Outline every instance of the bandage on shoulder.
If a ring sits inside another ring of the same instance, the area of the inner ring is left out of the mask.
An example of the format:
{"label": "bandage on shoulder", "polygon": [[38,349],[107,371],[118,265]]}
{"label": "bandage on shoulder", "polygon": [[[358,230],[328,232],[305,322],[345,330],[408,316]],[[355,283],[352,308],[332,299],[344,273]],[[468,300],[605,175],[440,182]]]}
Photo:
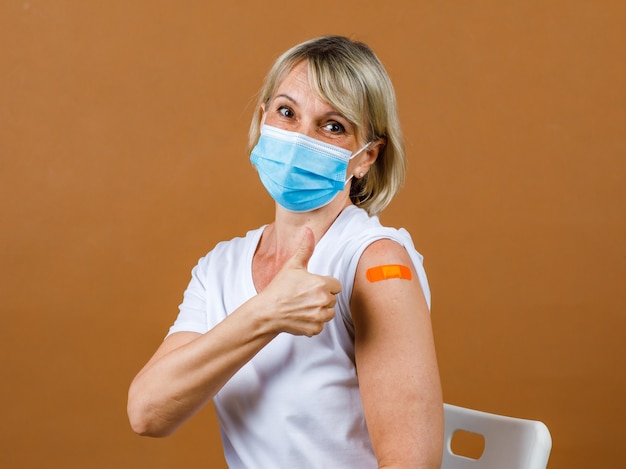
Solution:
{"label": "bandage on shoulder", "polygon": [[393,264],[391,265],[385,265],[369,268],[366,272],[366,278],[371,282],[375,282],[395,278],[410,280],[412,279],[412,273],[408,266]]}

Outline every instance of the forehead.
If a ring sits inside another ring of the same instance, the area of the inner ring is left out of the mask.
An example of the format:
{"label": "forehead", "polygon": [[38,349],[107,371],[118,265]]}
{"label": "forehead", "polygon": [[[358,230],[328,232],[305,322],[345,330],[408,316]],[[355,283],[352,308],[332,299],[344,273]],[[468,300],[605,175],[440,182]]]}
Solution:
{"label": "forehead", "polygon": [[286,96],[298,104],[313,104],[317,107],[335,109],[335,107],[324,98],[317,89],[313,87],[309,78],[309,72],[307,63],[303,61],[297,64],[289,71],[278,85],[274,93],[272,99],[278,96]]}
{"label": "forehead", "polygon": [[319,97],[318,93],[312,89],[309,79],[309,74],[306,62],[301,61],[285,74],[281,81],[278,82],[274,95],[277,95],[285,92],[298,93],[303,93],[317,97]]}
{"label": "forehead", "polygon": [[308,85],[308,66],[306,61],[300,61],[289,70],[283,80],[283,83],[288,80],[301,82]]}

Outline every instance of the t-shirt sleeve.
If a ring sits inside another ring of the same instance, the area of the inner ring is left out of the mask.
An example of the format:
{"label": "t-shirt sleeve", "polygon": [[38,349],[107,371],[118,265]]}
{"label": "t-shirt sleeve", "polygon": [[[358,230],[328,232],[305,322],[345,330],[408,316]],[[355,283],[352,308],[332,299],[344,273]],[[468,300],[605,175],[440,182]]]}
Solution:
{"label": "t-shirt sleeve", "polygon": [[196,332],[202,334],[206,333],[208,329],[206,304],[207,300],[207,295],[206,286],[208,266],[210,259],[210,254],[199,260],[198,264],[192,269],[191,279],[184,293],[183,300],[179,307],[179,313],[173,325],[171,326],[167,335],[170,335],[176,332]]}

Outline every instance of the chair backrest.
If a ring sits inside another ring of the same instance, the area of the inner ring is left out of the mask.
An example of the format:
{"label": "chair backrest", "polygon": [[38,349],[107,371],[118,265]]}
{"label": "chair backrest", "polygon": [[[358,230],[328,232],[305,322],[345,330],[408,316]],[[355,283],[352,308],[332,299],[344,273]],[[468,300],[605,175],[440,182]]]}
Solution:
{"label": "chair backrest", "polygon": [[[546,425],[539,421],[514,418],[460,407],[444,403],[445,429],[443,459],[441,469],[542,469],[546,468],[552,445],[551,435]],[[459,431],[481,435],[484,439],[484,450],[478,459],[473,459],[465,455],[454,454],[451,445],[455,433]]]}

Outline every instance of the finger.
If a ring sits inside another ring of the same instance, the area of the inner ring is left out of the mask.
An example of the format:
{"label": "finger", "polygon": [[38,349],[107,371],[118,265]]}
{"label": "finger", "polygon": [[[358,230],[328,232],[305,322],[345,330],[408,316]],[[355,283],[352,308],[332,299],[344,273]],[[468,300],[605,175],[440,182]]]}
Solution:
{"label": "finger", "polygon": [[308,266],[308,263],[313,253],[315,246],[315,241],[313,233],[311,229],[305,226],[302,231],[302,235],[300,243],[298,247],[289,262],[292,267],[306,270]]}
{"label": "finger", "polygon": [[333,306],[329,306],[325,308],[324,315],[322,319],[323,322],[328,322],[333,319],[336,313],[336,311],[334,305]]}
{"label": "finger", "polygon": [[341,282],[337,279],[331,276],[326,276],[325,279],[326,284],[329,292],[335,295],[341,292],[342,291],[342,287]]}

